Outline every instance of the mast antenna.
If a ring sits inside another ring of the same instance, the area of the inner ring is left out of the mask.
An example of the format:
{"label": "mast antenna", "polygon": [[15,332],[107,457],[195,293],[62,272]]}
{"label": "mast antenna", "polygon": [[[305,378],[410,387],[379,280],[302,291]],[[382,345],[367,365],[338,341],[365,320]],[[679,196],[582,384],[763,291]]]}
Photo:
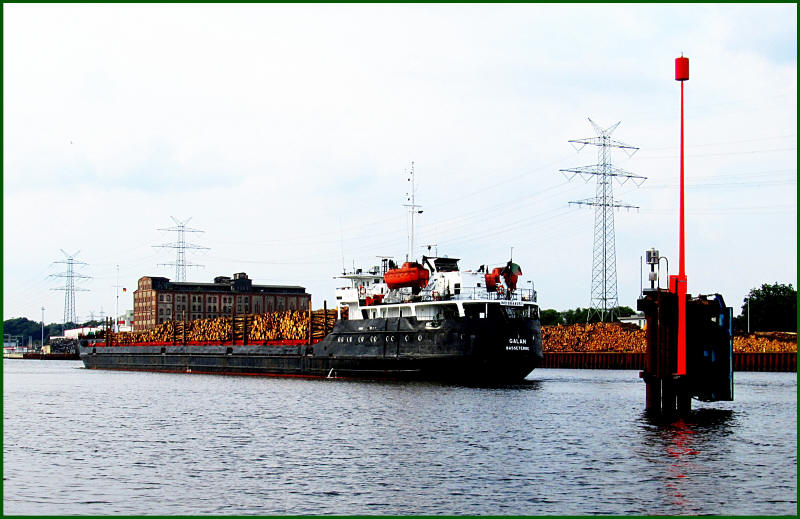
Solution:
{"label": "mast antenna", "polygon": [[415,204],[415,196],[416,190],[414,170],[414,163],[412,160],[408,181],[411,182],[411,186],[410,191],[406,193],[407,200],[411,204],[404,204],[404,207],[409,207],[410,222],[409,252],[406,259],[408,262],[414,259],[414,215],[424,213],[421,209],[417,210],[423,206]]}
{"label": "mast antenna", "polygon": [[342,274],[345,275],[346,273],[345,260],[343,242],[343,233],[341,216],[339,216],[340,238],[340,244],[342,260],[342,266],[343,270]]}

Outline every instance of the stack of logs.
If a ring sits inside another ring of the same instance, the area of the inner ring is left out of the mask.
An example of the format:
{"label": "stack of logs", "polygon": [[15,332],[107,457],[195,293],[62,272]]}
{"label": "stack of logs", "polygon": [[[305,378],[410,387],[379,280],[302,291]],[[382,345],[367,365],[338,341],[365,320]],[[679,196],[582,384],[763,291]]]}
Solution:
{"label": "stack of logs", "polygon": [[[330,310],[317,310],[312,312],[311,324],[312,328],[312,341],[321,340],[331,331],[337,320],[337,314],[336,310],[332,309]],[[344,319],[348,318],[345,314]]]}
{"label": "stack of logs", "polygon": [[615,323],[592,323],[588,324],[577,324],[565,326],[542,326],[543,352],[613,352],[642,353],[646,351],[646,345],[645,332],[636,325]]}
{"label": "stack of logs", "polygon": [[[277,340],[308,340],[309,334],[313,341],[322,340],[333,328],[337,319],[337,310],[302,311],[279,311],[266,314],[254,314],[187,321],[168,321],[151,330],[140,332],[122,332],[114,335],[114,343],[129,344],[148,342],[218,341],[223,342],[231,341],[253,343]],[[542,327],[543,352],[593,352],[645,353],[646,349],[645,331],[635,325],[616,323],[592,323],[584,324],[546,326]],[[782,332],[757,332],[752,334],[734,337],[734,353],[765,352],[772,353],[797,351],[797,334]]]}
{"label": "stack of logs", "polygon": [[148,342],[218,341],[223,342],[231,341],[253,343],[277,340],[307,340],[310,336],[314,339],[321,339],[331,331],[337,319],[337,310],[319,310],[311,312],[290,310],[273,312],[265,314],[251,314],[186,321],[167,321],[150,330],[141,332],[122,332],[114,335],[114,341],[119,344],[130,344]]}
{"label": "stack of logs", "polygon": [[[644,330],[639,329],[636,325],[616,323],[592,323],[584,324],[546,326],[542,327],[543,352],[605,352],[642,353],[646,351],[646,339]],[[784,332],[758,332],[741,336],[734,334],[734,353],[757,352],[768,352],[772,353],[797,351],[797,334]]]}
{"label": "stack of logs", "polygon": [[752,334],[746,334],[742,336],[734,336],[734,352],[739,353],[768,353],[797,352],[797,334],[786,332],[756,332]]}

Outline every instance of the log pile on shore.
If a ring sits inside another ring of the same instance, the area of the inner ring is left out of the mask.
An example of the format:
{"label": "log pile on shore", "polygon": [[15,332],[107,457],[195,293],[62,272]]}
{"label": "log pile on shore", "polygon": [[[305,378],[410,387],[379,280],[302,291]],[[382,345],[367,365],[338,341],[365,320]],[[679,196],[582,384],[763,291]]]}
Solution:
{"label": "log pile on shore", "polygon": [[[645,331],[635,325],[618,323],[592,323],[584,324],[546,326],[542,327],[543,352],[595,352],[645,353],[646,349]],[[757,332],[752,334],[739,336],[734,334],[734,353],[756,352],[777,353],[788,352],[797,353],[797,337],[795,333],[781,332]]]}
{"label": "log pile on shore", "polygon": [[745,334],[741,336],[734,336],[734,352],[739,353],[778,353],[791,352],[796,353],[797,349],[797,334],[786,332],[757,332],[750,334]]}
{"label": "log pile on shore", "polygon": [[543,351],[547,353],[552,352],[613,352],[642,353],[646,351],[645,332],[635,325],[615,323],[591,323],[570,325],[542,326]]}

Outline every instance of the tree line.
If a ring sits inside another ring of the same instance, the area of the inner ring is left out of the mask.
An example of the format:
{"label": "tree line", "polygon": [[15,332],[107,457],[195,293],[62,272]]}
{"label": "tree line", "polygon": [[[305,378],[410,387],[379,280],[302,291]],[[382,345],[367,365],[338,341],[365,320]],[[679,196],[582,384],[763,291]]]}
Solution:
{"label": "tree line", "polygon": [[750,332],[759,331],[772,331],[797,332],[797,292],[791,283],[787,285],[775,282],[774,284],[764,284],[759,288],[753,288],[744,299],[740,315],[734,318],[734,328],[738,331],[748,331],[748,318]]}
{"label": "tree line", "polygon": [[[601,321],[599,313],[595,310],[588,308],[581,308],[579,307],[573,310],[560,311],[553,309],[540,310],[541,317],[540,320],[542,325],[567,325],[592,323]],[[628,317],[636,313],[634,310],[626,306],[612,308],[609,312],[617,317]],[[591,309],[591,318],[589,315]]]}
{"label": "tree line", "polygon": [[[3,325],[3,334],[6,336],[20,336],[26,344],[29,336],[36,343],[40,342],[42,334],[42,325],[41,321],[33,321],[23,317],[4,320]],[[44,325],[44,340],[46,345],[51,337],[63,335],[65,329],[69,329],[81,327],[94,327],[103,325],[101,321],[93,320],[82,323],[52,323]]]}

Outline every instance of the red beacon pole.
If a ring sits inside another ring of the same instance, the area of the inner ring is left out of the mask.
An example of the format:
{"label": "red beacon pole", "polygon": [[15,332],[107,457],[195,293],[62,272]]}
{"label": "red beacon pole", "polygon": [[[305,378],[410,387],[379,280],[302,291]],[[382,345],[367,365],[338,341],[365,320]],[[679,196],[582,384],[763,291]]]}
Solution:
{"label": "red beacon pole", "polygon": [[689,79],[689,59],[682,56],[675,59],[675,79],[681,82],[681,108],[680,131],[680,197],[679,220],[679,272],[677,276],[670,276],[670,290],[677,295],[678,304],[677,369],[675,375],[686,375],[686,311],[687,279],[685,271],[685,244],[684,189],[684,81]]}

